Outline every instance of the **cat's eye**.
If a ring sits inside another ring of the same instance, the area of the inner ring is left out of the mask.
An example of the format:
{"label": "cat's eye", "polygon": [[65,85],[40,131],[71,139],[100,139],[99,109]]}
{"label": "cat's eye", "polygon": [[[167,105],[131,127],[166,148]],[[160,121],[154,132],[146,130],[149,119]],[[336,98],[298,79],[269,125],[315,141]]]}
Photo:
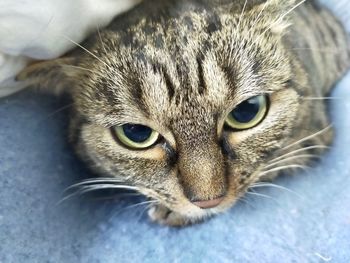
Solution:
{"label": "cat's eye", "polygon": [[119,142],[130,148],[135,149],[145,149],[154,145],[158,141],[159,137],[159,133],[146,126],[135,124],[124,124],[126,125],[117,126],[113,127],[113,131]]}
{"label": "cat's eye", "polygon": [[244,101],[240,104],[227,116],[226,121],[226,125],[233,129],[238,130],[244,130],[252,128],[259,124],[263,120],[266,115],[268,108],[268,100],[266,96],[262,95],[260,96],[256,96]]}

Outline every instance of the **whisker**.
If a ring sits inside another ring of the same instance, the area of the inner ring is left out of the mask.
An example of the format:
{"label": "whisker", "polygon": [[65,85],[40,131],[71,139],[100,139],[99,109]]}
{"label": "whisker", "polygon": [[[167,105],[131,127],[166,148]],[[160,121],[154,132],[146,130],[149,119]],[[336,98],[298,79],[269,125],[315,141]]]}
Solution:
{"label": "whisker", "polygon": [[299,153],[310,150],[315,149],[330,149],[330,147],[329,146],[321,145],[314,145],[312,146],[306,147],[296,150],[290,152],[282,155],[269,161],[269,163],[283,159],[285,157],[290,156],[294,154]]}
{"label": "whisker", "polygon": [[133,208],[134,207],[144,205],[148,204],[146,205],[152,204],[160,202],[156,200],[150,200],[148,201],[141,202],[130,206],[125,207],[125,209]]}
{"label": "whisker", "polygon": [[110,178],[97,178],[93,179],[88,179],[72,185],[68,187],[63,191],[66,192],[74,188],[77,188],[82,186],[93,185],[99,183],[105,183],[114,184],[123,183],[123,181],[121,180]]}
{"label": "whisker", "polygon": [[65,39],[76,45],[76,46],[80,48],[89,54],[96,59],[102,63],[106,66],[108,66],[108,64],[104,61],[98,57],[94,53],[90,51],[86,48],[78,43],[71,39],[67,36],[66,35],[62,35]]}
{"label": "whisker", "polygon": [[246,194],[252,195],[254,196],[261,197],[275,201],[277,203],[278,203],[276,199],[268,195],[263,194],[254,192],[248,192],[250,191],[246,192]]}
{"label": "whisker", "polygon": [[141,212],[137,220],[137,222],[139,222],[143,216],[145,212],[151,208],[154,204],[155,203],[152,203],[145,206],[145,207]]}
{"label": "whisker", "polygon": [[303,154],[305,155],[300,155],[294,156],[287,158],[283,159],[279,161],[274,162],[264,167],[264,169],[267,169],[279,164],[293,160],[304,158],[321,158],[321,157],[317,155],[307,154]]}
{"label": "whisker", "polygon": [[73,197],[78,195],[82,195],[92,191],[108,189],[116,189],[125,190],[138,191],[138,187],[127,186],[123,185],[103,184],[98,185],[97,183],[96,185],[90,186],[83,186],[81,187],[76,191],[68,195],[60,200],[57,204],[58,205],[59,205],[67,200],[72,198]]}
{"label": "whisker", "polygon": [[290,189],[276,184],[268,183],[256,183],[258,184],[254,184],[249,188],[255,188],[266,187],[270,187],[286,191],[295,195],[302,199],[305,199],[305,197],[304,197],[298,193]]}
{"label": "whisker", "polygon": [[247,198],[244,198],[243,196],[241,197],[236,201],[240,202],[241,201],[252,208],[256,209],[254,208],[256,208],[252,203],[247,200]]}
{"label": "whisker", "polygon": [[85,191],[84,189],[85,189],[89,192],[90,191],[100,190],[109,189],[113,189],[128,190],[137,191],[138,189],[138,187],[136,187],[125,185],[106,184],[105,184],[94,184],[96,185],[83,186],[79,187]]}
{"label": "whisker", "polygon": [[315,133],[301,139],[293,143],[292,143],[289,145],[282,148],[284,150],[288,149],[298,144],[306,141],[316,137],[320,135],[321,135],[326,132],[334,126],[332,124],[323,129]]}
{"label": "whisker", "polygon": [[57,202],[56,205],[58,206],[65,202],[66,201],[80,194],[80,191],[77,191],[71,194],[67,195]]}
{"label": "whisker", "polygon": [[86,183],[91,183],[104,181],[111,182],[117,182],[124,181],[125,179],[118,177],[97,177],[93,178],[90,178],[82,180],[80,181]]}
{"label": "whisker", "polygon": [[270,169],[259,174],[259,177],[261,177],[273,172],[276,172],[288,169],[290,169],[294,168],[306,170],[306,168],[311,168],[309,167],[304,165],[292,164],[291,165],[287,165],[274,168]]}
{"label": "whisker", "polygon": [[117,211],[116,212],[116,213],[129,209],[137,207],[144,205],[155,204],[160,202],[156,200],[149,200],[151,201],[146,201],[138,203],[128,206],[124,207]]}

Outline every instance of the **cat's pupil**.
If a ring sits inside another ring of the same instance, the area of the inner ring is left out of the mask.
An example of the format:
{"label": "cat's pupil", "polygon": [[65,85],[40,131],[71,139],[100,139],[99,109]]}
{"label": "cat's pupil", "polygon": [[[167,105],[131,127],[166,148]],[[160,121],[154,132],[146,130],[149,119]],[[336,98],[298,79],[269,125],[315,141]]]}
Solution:
{"label": "cat's pupil", "polygon": [[152,129],[149,128],[149,127],[141,125],[127,124],[123,126],[123,130],[126,137],[130,139],[132,141],[138,143],[142,143],[148,140],[150,137],[152,133]]}
{"label": "cat's pupil", "polygon": [[260,102],[259,97],[254,97],[250,99],[243,102],[234,109],[231,113],[232,116],[235,121],[242,123],[248,123],[250,122],[256,117],[260,110]]}

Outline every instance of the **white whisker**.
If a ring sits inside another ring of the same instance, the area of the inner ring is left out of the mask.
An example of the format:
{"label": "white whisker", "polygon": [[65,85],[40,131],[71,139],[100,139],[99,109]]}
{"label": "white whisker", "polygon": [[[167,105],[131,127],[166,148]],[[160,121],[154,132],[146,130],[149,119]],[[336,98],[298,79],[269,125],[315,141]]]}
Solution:
{"label": "white whisker", "polygon": [[301,169],[306,170],[306,168],[310,168],[309,167],[302,165],[294,164],[290,164],[292,165],[287,165],[274,168],[270,169],[271,170],[264,171],[258,175],[260,176],[258,177],[261,177],[273,172],[276,172],[288,169],[293,169],[291,168],[297,169]]}
{"label": "white whisker", "polygon": [[240,202],[241,201],[252,208],[256,209],[254,208],[257,208],[250,202],[245,198],[243,197],[241,197],[236,201]]}
{"label": "white whisker", "polygon": [[259,197],[261,197],[272,200],[276,202],[277,202],[277,200],[270,196],[264,194],[253,192],[248,192],[250,191],[246,192],[247,194]]}
{"label": "white whisker", "polygon": [[298,193],[288,188],[278,185],[270,183],[256,183],[258,184],[254,184],[249,188],[255,188],[266,187],[270,187],[286,191],[295,195],[302,199],[304,199],[305,198]]}
{"label": "white whisker", "polygon": [[310,135],[295,142],[287,146],[283,147],[283,151],[284,150],[288,149],[300,143],[304,142],[320,135],[326,132],[334,126],[332,125],[330,125],[325,128],[315,133]]}
{"label": "white whisker", "polygon": [[140,214],[137,220],[137,222],[139,222],[143,216],[145,212],[151,208],[155,203],[151,203],[147,205],[146,204],[145,209],[144,207]]}
{"label": "white whisker", "polygon": [[87,179],[78,183],[72,185],[68,187],[63,191],[66,192],[74,188],[77,188],[83,186],[91,185],[101,183],[117,184],[122,183],[124,182],[121,180],[116,179],[112,178],[96,178],[92,179]]}
{"label": "white whisker", "polygon": [[96,178],[92,178],[86,179],[81,181],[81,183],[94,183],[105,182],[109,182],[113,183],[113,182],[117,183],[125,181],[121,179],[116,177],[98,177]]}
{"label": "white whisker", "polygon": [[321,158],[320,156],[316,155],[309,154],[305,154],[303,155],[298,155],[286,158],[279,161],[274,162],[264,167],[264,169],[267,169],[279,164],[290,161],[303,158]]}
{"label": "white whisker", "polygon": [[78,195],[82,195],[87,193],[93,191],[108,189],[116,189],[125,190],[138,191],[138,187],[135,187],[123,185],[105,184],[95,184],[97,185],[82,186],[76,191],[68,195],[60,200],[57,204],[58,205],[73,197]]}
{"label": "white whisker", "polygon": [[118,212],[133,208],[144,205],[155,204],[160,202],[156,200],[149,200],[151,201],[146,201],[135,204],[125,207],[124,207],[121,209],[116,212]]}
{"label": "white whisker", "polygon": [[312,146],[306,147],[296,150],[290,152],[282,155],[278,157],[271,160],[270,159],[270,163],[273,162],[278,161],[286,157],[291,156],[295,154],[310,150],[315,149],[329,149],[330,147],[323,145],[314,145]]}
{"label": "white whisker", "polygon": [[137,191],[138,189],[138,187],[136,187],[125,185],[106,184],[105,184],[94,184],[96,185],[83,186],[79,188],[82,189],[85,193],[85,189],[87,192],[92,191],[108,189],[115,189],[126,190]]}
{"label": "white whisker", "polygon": [[65,39],[76,45],[76,46],[80,48],[86,52],[99,61],[105,65],[108,66],[106,62],[105,62],[96,55],[83,46],[71,39],[68,36],[62,35]]}

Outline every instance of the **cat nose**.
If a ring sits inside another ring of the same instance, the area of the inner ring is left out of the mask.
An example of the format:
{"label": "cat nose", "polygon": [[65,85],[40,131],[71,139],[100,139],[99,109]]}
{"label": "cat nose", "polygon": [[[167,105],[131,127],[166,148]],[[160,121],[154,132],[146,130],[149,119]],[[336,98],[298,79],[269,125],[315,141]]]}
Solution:
{"label": "cat nose", "polygon": [[223,201],[224,197],[220,197],[215,199],[210,200],[200,201],[193,201],[192,203],[197,206],[203,209],[207,209],[216,207],[217,206]]}

